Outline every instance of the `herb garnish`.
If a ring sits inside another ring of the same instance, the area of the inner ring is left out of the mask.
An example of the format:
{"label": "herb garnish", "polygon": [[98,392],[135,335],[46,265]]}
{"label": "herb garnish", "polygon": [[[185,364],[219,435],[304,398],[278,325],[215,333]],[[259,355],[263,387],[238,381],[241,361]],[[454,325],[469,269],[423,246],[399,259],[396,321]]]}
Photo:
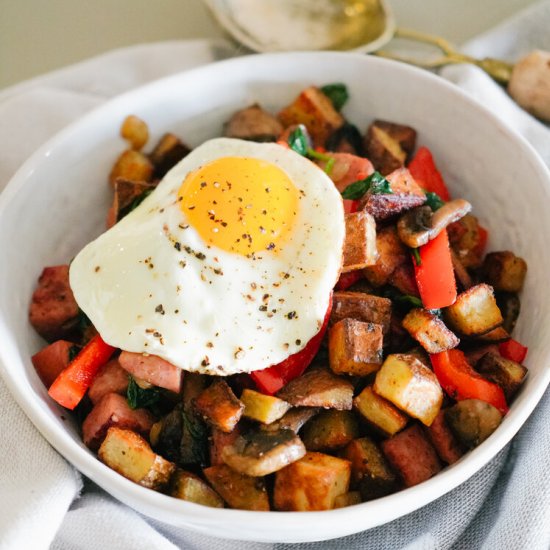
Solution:
{"label": "herb garnish", "polygon": [[337,111],[340,111],[349,98],[349,94],[346,85],[342,83],[332,83],[321,87],[321,91],[328,97]]}
{"label": "herb garnish", "polygon": [[141,388],[136,382],[133,377],[130,376],[127,391],[127,400],[128,404],[131,409],[144,408],[150,408],[154,409],[160,399],[160,392],[158,388],[154,387],[147,389]]}
{"label": "herb garnish", "polygon": [[417,266],[421,266],[422,264],[421,255],[420,257],[419,249],[417,248],[411,248],[411,252],[414,258],[415,262]]}
{"label": "herb garnish", "polygon": [[309,146],[309,141],[303,126],[299,125],[294,131],[292,131],[288,139],[288,143],[290,148],[297,153],[308,158],[320,160],[327,162],[324,169],[325,173],[330,174],[335,163],[335,159],[332,155],[319,152],[310,147]]}
{"label": "herb garnish", "polygon": [[382,292],[383,296],[390,299],[397,305],[412,308],[422,308],[423,306],[421,299],[415,296],[406,294],[402,294],[393,288],[388,288]]}
{"label": "herb garnish", "polygon": [[426,203],[434,212],[441,208],[445,203],[437,193],[431,192],[425,192],[426,198]]}
{"label": "herb garnish", "polygon": [[348,185],[341,194],[344,199],[356,200],[361,198],[369,191],[373,194],[393,194],[390,183],[388,180],[377,171],[376,171],[363,180],[359,180]]}
{"label": "herb garnish", "polygon": [[144,191],[139,195],[133,199],[130,203],[120,210],[118,214],[118,221],[124,217],[136,208],[152,193],[153,189],[151,188]]}
{"label": "herb garnish", "polygon": [[207,453],[206,444],[208,432],[204,423],[190,412],[182,411],[183,428],[182,433],[182,442],[180,448],[180,461],[184,464],[194,464],[205,465],[207,462]]}

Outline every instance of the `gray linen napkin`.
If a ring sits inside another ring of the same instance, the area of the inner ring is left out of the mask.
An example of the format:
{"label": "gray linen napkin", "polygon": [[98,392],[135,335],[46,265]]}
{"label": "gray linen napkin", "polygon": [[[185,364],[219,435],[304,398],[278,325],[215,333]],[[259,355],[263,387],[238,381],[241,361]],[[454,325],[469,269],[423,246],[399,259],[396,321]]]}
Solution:
{"label": "gray linen napkin", "polygon": [[[387,548],[392,549],[520,549],[547,550],[550,546],[550,453],[550,391],[546,393],[536,410],[514,440],[485,467],[464,484],[424,508],[386,525],[349,537],[315,544],[273,545],[223,540],[181,530],[147,519],[118,502],[85,478],[81,495],[79,477],[49,447],[14,403],[0,379],[0,428],[2,432],[24,430],[25,441],[18,440],[19,448],[33,449],[40,462],[45,456],[54,475],[43,484],[44,498],[39,502],[31,498],[15,500],[0,499],[0,548],[47,548],[57,530],[51,548],[67,550],[104,547],[111,549],[179,548],[203,550],[264,550],[268,548],[306,550]],[[121,50],[23,84],[0,93],[0,141],[11,145],[0,152],[0,190],[20,163],[40,144],[61,127],[111,96],[150,80],[231,54],[228,49],[213,49],[205,42],[176,42]],[[550,1],[545,1],[465,46],[470,53],[514,58],[535,47],[550,50]],[[550,130],[518,109],[492,81],[474,67],[457,66],[444,70],[441,74],[498,111],[500,116],[523,134],[550,164]],[[6,495],[5,488],[16,494],[15,489],[37,475],[26,460],[22,468],[11,467],[9,479],[4,468],[9,461],[0,455],[0,495]],[[35,115],[31,128],[28,123],[29,108]],[[56,490],[61,480],[65,480],[62,491]]]}

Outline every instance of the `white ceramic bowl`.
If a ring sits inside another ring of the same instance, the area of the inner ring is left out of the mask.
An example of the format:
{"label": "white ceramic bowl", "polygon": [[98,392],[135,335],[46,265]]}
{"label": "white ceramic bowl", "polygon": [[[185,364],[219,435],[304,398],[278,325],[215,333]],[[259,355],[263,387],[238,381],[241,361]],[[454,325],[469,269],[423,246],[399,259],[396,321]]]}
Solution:
{"label": "white ceramic bowl", "polygon": [[[550,174],[529,145],[482,107],[451,85],[428,73],[394,62],[352,54],[324,53],[295,53],[252,56],[226,61],[164,79],[114,99],[61,132],[27,161],[0,197],[0,359],[3,376],[21,407],[51,444],[79,470],[117,498],[149,516],[174,525],[222,537],[261,541],[315,541],[338,537],[377,526],[415,510],[458,486],[488,462],[512,437],[534,409],[550,379],[550,295],[546,289],[550,258],[546,251],[550,222],[546,207],[550,202]],[[223,122],[236,109],[256,101],[275,111],[292,100],[305,85],[344,81],[352,94],[344,113],[363,130],[375,116],[411,125],[419,130],[418,142],[431,147],[454,195],[468,198],[489,233],[491,249],[511,249],[525,258],[530,266],[516,336],[529,347],[529,375],[501,426],[487,441],[429,481],[379,500],[329,512],[269,513],[207,508],[161,495],[132,483],[99,462],[83,444],[76,425],[48,397],[31,364],[30,356],[44,344],[28,323],[27,308],[37,277],[44,266],[67,262],[86,243],[102,231],[110,194],[105,177],[123,145],[118,135],[120,123],[127,114],[135,113],[149,123],[153,141],[169,129],[193,145],[220,134]]]}

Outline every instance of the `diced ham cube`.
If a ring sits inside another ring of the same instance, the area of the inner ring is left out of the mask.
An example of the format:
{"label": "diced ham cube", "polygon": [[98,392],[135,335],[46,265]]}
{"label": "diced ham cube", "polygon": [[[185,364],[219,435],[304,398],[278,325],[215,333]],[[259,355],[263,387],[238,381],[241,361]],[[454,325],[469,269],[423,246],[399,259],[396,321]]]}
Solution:
{"label": "diced ham cube", "polygon": [[52,341],[69,337],[76,327],[79,309],[69,284],[69,265],[59,265],[51,267],[45,267],[39,279],[37,288],[33,294],[29,314],[30,322],[39,334],[47,340]]}
{"label": "diced ham cube", "polygon": [[82,427],[83,441],[90,449],[96,451],[99,447],[106,435],[109,428],[113,426],[134,431],[147,437],[154,422],[154,418],[149,411],[142,409],[131,409],[123,396],[115,393],[111,393],[104,396],[94,407],[83,422]]}
{"label": "diced ham cube", "polygon": [[451,464],[455,462],[464,454],[464,450],[454,436],[447,424],[445,417],[445,411],[441,410],[431,425],[425,429],[426,432],[439,457],[446,463]]}
{"label": "diced ham cube", "polygon": [[59,340],[47,346],[32,356],[31,360],[39,376],[46,387],[49,388],[53,382],[57,377],[69,364],[73,355],[77,353],[80,348],[71,342],[64,340]]}
{"label": "diced ham cube", "polygon": [[395,469],[400,475],[407,487],[416,485],[430,478],[436,474],[441,470],[441,464],[435,450],[424,434],[420,425],[413,425],[387,440],[381,443],[382,449],[386,457]]}
{"label": "diced ham cube", "polygon": [[161,387],[177,393],[181,390],[183,371],[174,365],[155,355],[145,355],[138,353],[123,351],[118,359],[120,366],[133,376],[143,380],[155,386]]}
{"label": "diced ham cube", "polygon": [[93,404],[98,403],[104,395],[110,393],[125,394],[128,386],[129,377],[127,371],[121,367],[117,359],[112,359],[100,368],[93,380],[88,392],[89,397]]}

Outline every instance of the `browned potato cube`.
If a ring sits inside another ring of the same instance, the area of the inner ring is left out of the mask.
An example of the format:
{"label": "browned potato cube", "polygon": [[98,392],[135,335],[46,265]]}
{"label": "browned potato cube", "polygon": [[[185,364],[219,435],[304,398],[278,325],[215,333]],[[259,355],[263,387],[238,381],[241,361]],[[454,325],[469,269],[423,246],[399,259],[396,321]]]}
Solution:
{"label": "browned potato cube", "polygon": [[464,217],[448,226],[447,230],[451,246],[464,268],[475,268],[480,267],[484,250],[479,223],[477,217],[467,213]]}
{"label": "browned potato cube", "polygon": [[363,500],[367,501],[387,495],[393,492],[397,489],[397,480],[387,461],[376,443],[369,438],[365,437],[352,441],[340,454],[341,457],[351,461],[351,477],[353,486],[359,487],[360,492]]}
{"label": "browned potato cube", "polygon": [[385,399],[374,392],[371,386],[367,386],[359,395],[354,398],[354,405],[356,410],[372,425],[385,435],[391,436],[403,429],[408,424],[408,417],[398,410],[395,406]]}
{"label": "browned potato cube", "polygon": [[235,112],[230,119],[224,126],[224,136],[241,139],[263,142],[276,141],[277,137],[282,133],[283,127],[279,120],[256,104]]}
{"label": "browned potato cube", "polygon": [[331,370],[337,374],[346,374],[360,376],[365,376],[378,370],[383,360],[383,338],[381,325],[367,323],[347,318],[339,321],[329,329],[329,362]]}
{"label": "browned potato cube", "polygon": [[216,379],[213,383],[200,394],[194,401],[194,406],[195,410],[206,422],[219,429],[225,432],[231,432],[235,427],[242,415],[244,408],[243,403],[237,399],[230,387],[224,380]]}
{"label": "browned potato cube", "polygon": [[414,149],[416,141],[416,131],[411,127],[380,120],[376,120],[369,126],[364,141],[364,146],[367,156],[378,171],[385,175],[403,166],[407,159]]}
{"label": "browned potato cube", "polygon": [[211,428],[211,434],[209,438],[209,448],[210,464],[214,466],[215,465],[225,464],[222,458],[222,454],[225,447],[233,444],[237,438],[241,435],[239,427],[237,427],[231,432],[227,433],[215,428]]}
{"label": "browned potato cube", "polygon": [[476,368],[482,375],[498,385],[502,388],[507,399],[512,398],[522,384],[527,372],[527,368],[517,362],[504,358],[497,353],[489,352],[484,355],[476,364]]}
{"label": "browned potato cube", "polygon": [[432,477],[441,470],[441,464],[435,450],[424,434],[421,427],[416,424],[380,444],[386,457],[394,468],[400,475],[405,485],[409,487],[416,485]]}
{"label": "browned potato cube", "polygon": [[398,290],[403,294],[419,297],[419,292],[415,276],[413,265],[409,262],[403,263],[397,266],[390,276],[387,282]]}
{"label": "browned potato cube", "polygon": [[349,318],[364,322],[377,324],[382,326],[382,331],[384,335],[388,333],[390,327],[392,308],[392,303],[390,299],[364,293],[365,292],[339,291],[333,294],[333,303],[330,320],[330,326],[345,318]]}
{"label": "browned potato cube", "polygon": [[355,438],[359,436],[359,427],[357,419],[354,413],[350,411],[340,411],[332,409],[321,412],[304,426],[301,436],[305,446],[310,451],[328,451],[338,449],[346,445]]}
{"label": "browned potato cube", "polygon": [[492,287],[483,283],[472,287],[458,295],[455,303],[445,309],[445,317],[448,324],[452,329],[466,336],[474,336],[484,334],[501,325],[503,320],[500,310],[497,305],[494,295]]}
{"label": "browned potato cube", "polygon": [[109,176],[109,181],[113,188],[118,177],[126,180],[146,182],[150,180],[153,174],[153,165],[147,156],[135,150],[125,150],[118,158],[113,167]]}
{"label": "browned potato cube", "polygon": [[132,181],[121,178],[117,178],[114,185],[114,194],[112,207],[113,225],[137,206],[156,186],[155,184],[142,181]]}
{"label": "browned potato cube", "polygon": [[337,112],[329,98],[319,89],[312,86],[302,91],[295,101],[283,109],[278,115],[279,119],[285,127],[295,124],[304,124],[308,130],[313,140],[314,146],[325,146],[326,141],[333,132],[344,124],[344,120],[341,114]]}
{"label": "browned potato cube", "polygon": [[375,392],[388,400],[411,416],[418,419],[424,424],[429,426],[435,418],[440,410],[443,398],[443,393],[435,374],[418,359],[412,355],[402,354],[393,354],[388,356],[376,376],[373,388]]}
{"label": "browned potato cube", "polygon": [[190,148],[177,137],[174,134],[168,133],[163,135],[149,156],[154,168],[154,177],[158,179],[162,178],[166,173],[190,152]]}
{"label": "browned potato cube", "polygon": [[236,509],[262,511],[269,511],[270,509],[268,496],[263,478],[258,478],[245,475],[235,471],[225,464],[204,468],[203,473],[215,490],[225,501],[230,507]]}
{"label": "browned potato cube", "polygon": [[177,498],[206,506],[224,508],[224,501],[209,485],[200,478],[194,474],[183,470],[178,469],[173,476],[171,486],[170,495]]}
{"label": "browned potato cube", "polygon": [[352,491],[341,495],[337,496],[334,501],[334,509],[339,508],[350,506],[361,503],[361,495],[359,491]]}
{"label": "browned potato cube", "polygon": [[99,459],[111,468],[132,481],[145,487],[157,490],[161,489],[167,485],[175,469],[175,465],[153,452],[146,440],[133,431],[112,427],[108,431],[98,453]]}
{"label": "browned potato cube", "polygon": [[127,141],[132,149],[137,151],[141,150],[148,140],[149,134],[148,128],[146,123],[138,117],[134,115],[130,115],[125,118],[122,124],[120,132],[121,136]]}
{"label": "browned potato cube", "polygon": [[522,289],[527,271],[527,266],[526,261],[509,251],[502,251],[489,253],[485,258],[482,269],[486,281],[497,291],[518,292]]}
{"label": "browned potato cube", "polygon": [[243,416],[261,422],[265,424],[269,424],[281,418],[290,408],[290,404],[276,397],[268,395],[246,388],[242,392],[240,399],[244,406]]}
{"label": "browned potato cube", "polygon": [[409,254],[406,248],[398,237],[396,227],[393,225],[381,229],[377,232],[376,245],[379,254],[378,259],[375,265],[365,268],[364,273],[369,282],[375,286],[382,286],[388,283],[389,278],[396,269],[398,267],[409,260]]}
{"label": "browned potato cube", "polygon": [[375,264],[377,260],[378,256],[376,245],[376,225],[373,217],[364,210],[345,215],[346,231],[346,235],[344,247],[342,273],[364,268]]}
{"label": "browned potato cube", "polygon": [[337,496],[347,493],[349,487],[351,466],[349,461],[316,452],[308,452],[303,458],[276,473],[274,491],[274,506],[277,511],[300,511],[329,510],[334,508],[334,502]]}
{"label": "browned potato cube", "polygon": [[299,377],[294,379],[278,392],[277,396],[294,406],[304,406],[313,407],[332,408],[340,410],[351,410],[352,406],[353,392],[353,385],[347,380],[333,374],[330,370],[320,368],[309,370]]}
{"label": "browned potato cube", "polygon": [[369,190],[361,202],[361,206],[374,217],[376,221],[385,220],[412,208],[423,205],[426,201],[426,197],[423,191],[406,168],[398,168],[385,177],[390,182],[391,194],[381,193],[374,193]]}
{"label": "browned potato cube", "polygon": [[501,326],[500,326],[482,335],[477,336],[476,339],[478,341],[487,343],[491,344],[492,343],[500,343],[506,341],[510,339],[510,334]]}
{"label": "browned potato cube", "polygon": [[439,353],[456,347],[460,342],[453,332],[448,329],[440,318],[425,309],[419,308],[413,308],[405,317],[402,322],[402,326],[406,329],[413,338],[418,341],[425,350],[429,353]]}

